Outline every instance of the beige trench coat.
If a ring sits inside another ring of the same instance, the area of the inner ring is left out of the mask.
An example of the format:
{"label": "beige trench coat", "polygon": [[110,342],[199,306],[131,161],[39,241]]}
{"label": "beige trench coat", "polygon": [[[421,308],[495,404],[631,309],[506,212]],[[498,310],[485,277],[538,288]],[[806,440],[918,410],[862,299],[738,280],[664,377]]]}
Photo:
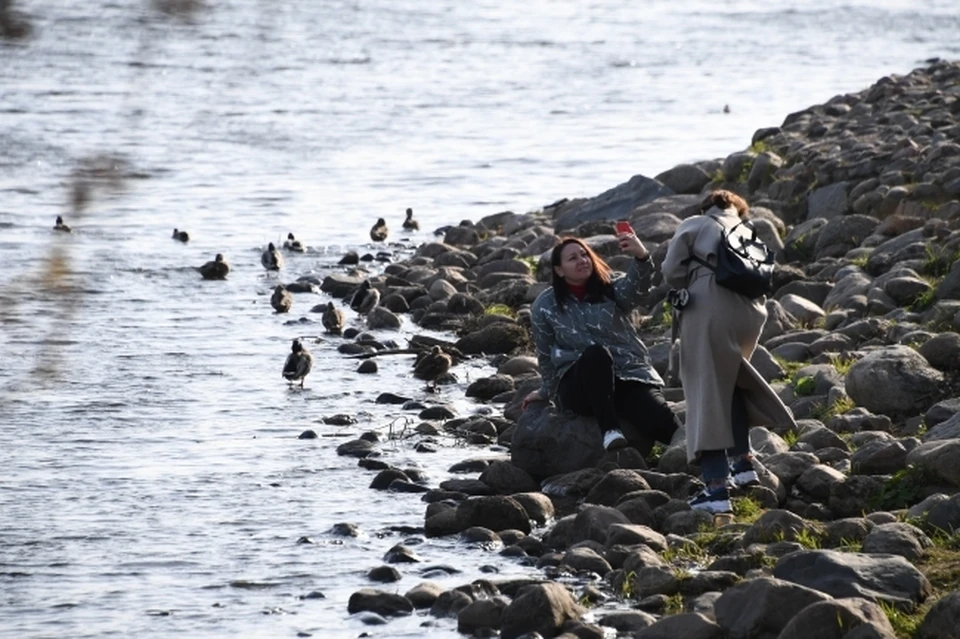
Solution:
{"label": "beige trench coat", "polygon": [[727,229],[739,222],[736,210],[712,208],[705,214],[689,218],[681,224],[670,243],[662,268],[665,281],[674,288],[687,288],[690,294],[690,304],[682,311],[680,331],[680,375],[686,398],[687,459],[693,462],[701,451],[727,449],[734,445],[731,421],[732,396],[735,385],[742,390],[747,409],[748,426],[796,426],[790,411],[749,362],[758,342],[767,315],[764,298],[751,300],[716,284],[711,270],[694,262],[682,263],[692,253],[712,264],[716,263],[715,251],[721,236],[720,226],[706,215],[715,215]]}

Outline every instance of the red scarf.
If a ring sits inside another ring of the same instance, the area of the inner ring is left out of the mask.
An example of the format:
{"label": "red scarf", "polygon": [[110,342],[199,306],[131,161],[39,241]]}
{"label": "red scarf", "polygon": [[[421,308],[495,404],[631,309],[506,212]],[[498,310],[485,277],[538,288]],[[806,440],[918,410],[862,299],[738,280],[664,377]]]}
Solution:
{"label": "red scarf", "polygon": [[586,294],[587,290],[586,284],[578,285],[567,283],[568,289],[571,295],[575,296],[579,301],[583,300]]}

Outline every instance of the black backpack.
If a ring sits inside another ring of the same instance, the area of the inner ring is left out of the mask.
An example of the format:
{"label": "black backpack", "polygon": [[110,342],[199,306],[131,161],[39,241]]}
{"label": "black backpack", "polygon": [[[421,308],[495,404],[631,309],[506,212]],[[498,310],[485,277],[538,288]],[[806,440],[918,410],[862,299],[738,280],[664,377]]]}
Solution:
{"label": "black backpack", "polygon": [[774,265],[774,254],[757,236],[755,227],[748,220],[743,220],[728,230],[717,218],[710,216],[722,229],[721,236],[716,252],[717,262],[715,266],[693,255],[682,262],[685,264],[694,261],[714,271],[717,284],[725,287],[750,299],[754,299],[771,293]]}

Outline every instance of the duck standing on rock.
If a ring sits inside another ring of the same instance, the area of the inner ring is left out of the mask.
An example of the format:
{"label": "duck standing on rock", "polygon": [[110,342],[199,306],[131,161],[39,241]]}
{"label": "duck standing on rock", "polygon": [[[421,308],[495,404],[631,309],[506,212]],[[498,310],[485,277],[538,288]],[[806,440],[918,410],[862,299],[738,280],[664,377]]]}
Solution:
{"label": "duck standing on rock", "polygon": [[218,253],[213,261],[209,261],[200,267],[198,269],[204,279],[209,280],[224,280],[231,269],[224,259],[223,255]]}
{"label": "duck standing on rock", "polygon": [[275,245],[271,242],[263,253],[261,259],[262,265],[268,270],[280,270],[283,265],[283,255],[276,249]]}
{"label": "duck standing on rock", "polygon": [[54,230],[69,233],[73,232],[72,231],[71,227],[65,224],[61,216],[57,216],[55,221]]}
{"label": "duck standing on rock", "polygon": [[297,240],[292,232],[289,232],[287,238],[282,247],[285,249],[292,252],[298,252],[302,253],[306,250],[302,243],[298,240]]}
{"label": "duck standing on rock", "polygon": [[417,231],[420,227],[418,222],[413,219],[413,212],[412,208],[406,208],[406,218],[402,224],[402,229],[410,231]]}
{"label": "duck standing on rock", "polygon": [[321,320],[326,331],[333,334],[340,335],[345,327],[347,318],[345,313],[334,306],[333,302],[329,302],[322,314]]}
{"label": "duck standing on rock", "polygon": [[430,351],[419,357],[414,366],[414,377],[432,382],[432,387],[428,386],[428,390],[436,392],[436,379],[448,372],[453,363],[452,357],[444,352],[440,346],[433,346]]}
{"label": "duck standing on rock", "polygon": [[379,305],[381,294],[379,290],[371,287],[366,292],[356,309],[359,314],[366,315]]}
{"label": "duck standing on rock", "polygon": [[186,231],[181,231],[174,227],[173,231],[172,238],[178,241],[186,243],[190,240],[189,235]]}
{"label": "duck standing on rock", "polygon": [[365,280],[358,285],[358,286],[350,295],[348,304],[351,309],[358,312],[364,298],[370,289],[371,287],[369,280]]}
{"label": "duck standing on rock", "polygon": [[301,389],[303,387],[305,378],[311,371],[313,360],[312,355],[302,345],[299,340],[294,340],[292,344],[291,351],[285,362],[282,375],[289,382],[294,383],[299,380]]}
{"label": "duck standing on rock", "polygon": [[271,304],[277,313],[286,313],[290,311],[293,303],[293,296],[282,284],[278,284],[275,288],[271,298]]}
{"label": "duck standing on rock", "polygon": [[377,242],[381,242],[385,241],[388,235],[388,229],[385,220],[382,218],[378,218],[377,223],[370,229],[370,236],[373,241]]}

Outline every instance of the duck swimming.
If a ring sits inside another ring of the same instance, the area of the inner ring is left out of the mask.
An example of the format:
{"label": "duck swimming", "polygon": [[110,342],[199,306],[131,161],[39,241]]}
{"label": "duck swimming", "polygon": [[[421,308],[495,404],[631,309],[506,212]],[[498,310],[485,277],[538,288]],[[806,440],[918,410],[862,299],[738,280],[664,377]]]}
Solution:
{"label": "duck swimming", "polygon": [[419,230],[420,227],[418,222],[412,218],[413,214],[412,208],[406,208],[406,218],[402,224],[402,228],[409,231],[414,231]]}
{"label": "duck swimming", "polygon": [[276,286],[271,298],[271,304],[277,313],[286,313],[290,311],[293,303],[293,295],[281,284]]}
{"label": "duck swimming", "polygon": [[384,219],[379,217],[377,221],[370,231],[370,236],[373,241],[380,242],[385,241],[388,235],[388,229]]}
{"label": "duck swimming", "polygon": [[180,231],[176,228],[174,228],[172,238],[178,241],[185,243],[189,241],[189,234],[185,231]]}
{"label": "duck swimming", "polygon": [[311,371],[313,360],[312,356],[302,345],[299,340],[294,340],[292,344],[291,351],[286,360],[283,368],[282,375],[285,379],[292,383],[300,380],[300,387],[303,388],[305,378]]}
{"label": "duck swimming", "polygon": [[225,261],[223,255],[218,253],[213,261],[209,261],[200,267],[198,269],[204,279],[209,280],[221,280],[225,279],[230,270],[229,266]]}
{"label": "duck swimming", "polygon": [[276,249],[275,245],[271,242],[261,256],[261,264],[268,270],[280,270],[282,267],[284,262],[282,254]]}
{"label": "duck swimming", "polygon": [[297,240],[292,232],[289,232],[287,238],[283,245],[283,248],[292,252],[305,252],[305,248],[299,240]]}
{"label": "duck swimming", "polygon": [[72,231],[71,227],[65,224],[61,216],[57,216],[55,221],[54,230],[69,233],[73,232]]}

